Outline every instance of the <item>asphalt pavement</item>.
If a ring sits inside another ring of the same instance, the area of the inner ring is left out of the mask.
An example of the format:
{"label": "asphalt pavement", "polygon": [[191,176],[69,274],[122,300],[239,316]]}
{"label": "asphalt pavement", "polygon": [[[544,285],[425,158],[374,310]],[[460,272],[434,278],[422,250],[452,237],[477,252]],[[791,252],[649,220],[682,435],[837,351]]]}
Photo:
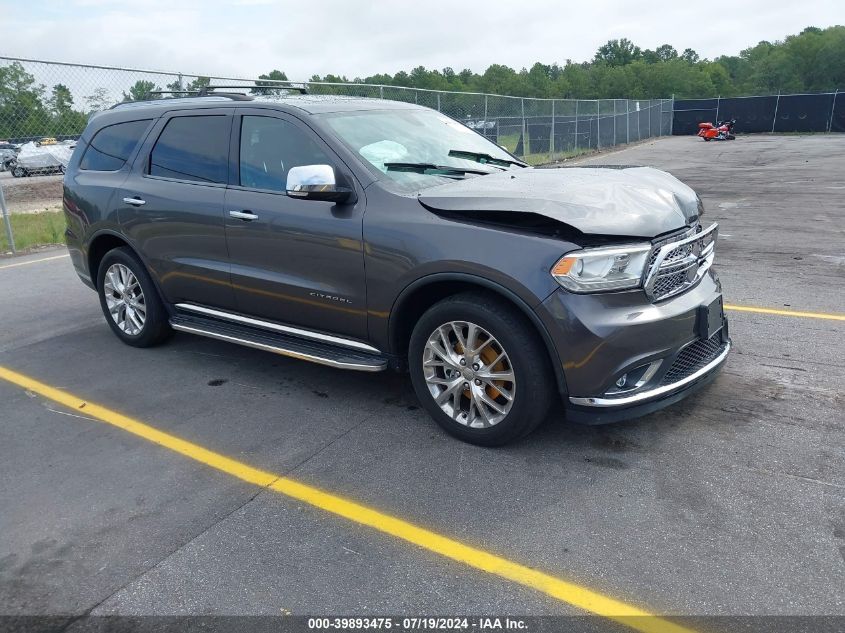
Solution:
{"label": "asphalt pavement", "polygon": [[[78,281],[62,249],[0,261],[0,365],[247,464],[317,487],[660,615],[845,615],[845,345],[845,321],[827,317],[845,314],[845,135],[739,137],[735,142],[705,143],[696,138],[666,137],[580,164],[643,164],[666,169],[698,190],[708,208],[704,220],[721,223],[716,265],[729,306],[772,309],[774,313],[728,310],[735,348],[719,378],[707,389],[670,409],[632,422],[592,428],[567,423],[559,413],[523,442],[497,450],[470,446],[443,434],[420,407],[405,375],[345,372],[188,335],[176,335],[162,347],[140,350],[121,345],[104,322],[95,294]],[[572,604],[460,563],[265,488],[257,487],[0,379],[0,614],[346,614],[581,614]]]}

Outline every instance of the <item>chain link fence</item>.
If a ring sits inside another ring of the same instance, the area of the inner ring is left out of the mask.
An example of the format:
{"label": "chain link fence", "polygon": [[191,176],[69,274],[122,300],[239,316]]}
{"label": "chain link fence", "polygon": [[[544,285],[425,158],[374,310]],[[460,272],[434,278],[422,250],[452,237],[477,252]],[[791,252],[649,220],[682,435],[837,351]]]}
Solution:
{"label": "chain link fence", "polygon": [[[436,91],[395,86],[350,83],[295,82],[306,87],[310,94],[330,94],[387,99],[416,103],[439,111],[465,123],[517,155],[536,163],[564,158],[588,150],[593,150],[671,133],[673,100],[587,100],[526,98],[476,93]],[[90,114],[126,100],[145,98],[148,93],[158,91],[195,91],[207,85],[224,85],[258,94],[281,93],[286,82],[248,78],[239,78],[73,64],[4,57],[0,57],[0,141],[15,144],[49,138],[72,141],[82,132]]]}
{"label": "chain link fence", "polygon": [[[426,90],[398,86],[355,83],[292,82],[75,64],[0,56],[0,170],[16,175],[35,175],[60,172],[91,114],[123,101],[167,97],[156,91],[195,92],[206,86],[226,86],[232,91],[263,95],[281,95],[289,92],[291,85],[304,86],[310,94],[342,95],[395,100],[423,105],[455,118],[533,165],[565,159],[581,153],[672,133],[673,100],[669,99],[649,100],[597,100],[543,99],[476,93]],[[9,178],[9,173],[1,173],[0,187],[6,187],[6,205],[11,212],[57,210],[61,203],[61,189],[57,179],[37,178],[38,184]],[[14,170],[33,147],[55,157],[47,161],[54,169]],[[0,248],[15,247],[0,231]]]}

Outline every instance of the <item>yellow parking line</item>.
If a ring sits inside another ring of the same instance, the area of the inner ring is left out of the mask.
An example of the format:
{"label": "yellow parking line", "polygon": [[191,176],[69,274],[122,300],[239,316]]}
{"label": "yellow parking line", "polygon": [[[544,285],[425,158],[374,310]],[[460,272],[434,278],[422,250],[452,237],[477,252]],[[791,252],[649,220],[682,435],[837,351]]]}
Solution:
{"label": "yellow parking line", "polygon": [[795,317],[821,319],[830,320],[845,321],[845,314],[784,310],[778,309],[728,304],[727,304],[723,304],[725,310],[767,314]]}
{"label": "yellow parking line", "polygon": [[17,267],[48,261],[69,257],[69,253],[61,255],[32,260],[21,262],[11,263],[13,264],[0,265],[0,269],[12,268]]}
{"label": "yellow parking line", "polygon": [[453,560],[544,593],[583,610],[618,622],[645,633],[693,633],[689,629],[633,606],[581,586],[471,546],[390,515],[294,480],[258,469],[162,431],[127,416],[71,394],[4,367],[0,365],[0,378],[69,408],[128,432],[242,480],[277,492],[333,514],[372,528]]}

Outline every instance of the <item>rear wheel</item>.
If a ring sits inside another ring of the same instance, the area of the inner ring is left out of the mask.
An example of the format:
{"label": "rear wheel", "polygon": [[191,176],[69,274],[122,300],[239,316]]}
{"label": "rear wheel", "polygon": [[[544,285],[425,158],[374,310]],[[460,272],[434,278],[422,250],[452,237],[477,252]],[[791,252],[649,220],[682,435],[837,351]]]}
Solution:
{"label": "rear wheel", "polygon": [[17,178],[21,178],[26,176],[27,174],[26,170],[23,168],[19,166],[18,166],[13,169],[12,175]]}
{"label": "rear wheel", "polygon": [[545,419],[555,390],[546,350],[530,323],[512,306],[494,297],[479,293],[466,293],[449,298],[433,306],[420,318],[413,331],[409,347],[409,365],[413,386],[422,404],[439,425],[451,434],[471,443],[490,446],[505,444],[529,433]]}
{"label": "rear wheel", "polygon": [[167,338],[171,331],[169,325],[167,312],[150,277],[142,263],[130,249],[122,247],[109,251],[104,257],[99,268],[97,286],[102,310],[111,329],[124,343],[137,347],[147,347],[155,345]]}

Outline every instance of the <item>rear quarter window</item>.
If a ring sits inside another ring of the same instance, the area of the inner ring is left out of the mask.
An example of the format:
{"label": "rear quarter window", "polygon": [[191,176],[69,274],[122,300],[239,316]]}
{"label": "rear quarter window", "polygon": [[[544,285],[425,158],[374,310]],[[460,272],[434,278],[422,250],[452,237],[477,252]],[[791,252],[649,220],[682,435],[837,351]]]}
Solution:
{"label": "rear quarter window", "polygon": [[150,119],[146,119],[116,124],[105,127],[98,131],[89,144],[80,162],[80,169],[85,170],[110,171],[116,171],[122,168],[134,150],[150,123]]}
{"label": "rear quarter window", "polygon": [[224,115],[203,115],[201,116],[181,116],[170,119],[158,139],[150,155],[149,175],[207,183],[226,183],[228,174],[228,160],[231,117]]}

